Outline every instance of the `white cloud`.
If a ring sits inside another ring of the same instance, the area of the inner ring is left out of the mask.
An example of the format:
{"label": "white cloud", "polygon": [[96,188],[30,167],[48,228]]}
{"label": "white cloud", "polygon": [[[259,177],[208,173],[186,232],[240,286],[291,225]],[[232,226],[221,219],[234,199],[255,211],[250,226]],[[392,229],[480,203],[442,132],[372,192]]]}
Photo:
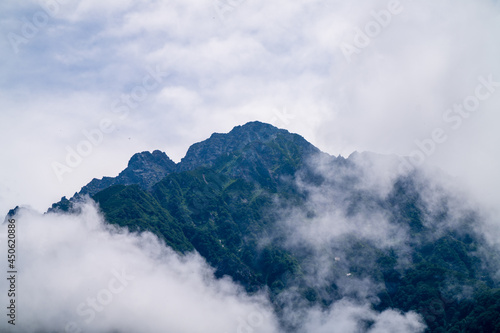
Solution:
{"label": "white cloud", "polygon": [[[16,269],[19,273],[16,282],[16,327],[14,331],[5,321],[0,321],[0,328],[5,332],[59,331],[64,332],[97,332],[117,330],[124,333],[140,331],[157,332],[173,331],[182,332],[280,332],[275,316],[265,293],[261,292],[251,296],[227,277],[217,280],[213,276],[213,269],[197,254],[178,255],[158,241],[156,237],[149,233],[137,234],[106,224],[94,203],[81,204],[82,211],[79,215],[49,214],[42,215],[30,209],[21,209],[16,216]],[[380,313],[373,310],[369,304],[363,304],[344,299],[335,303],[326,312],[318,309],[296,308],[300,303],[293,304],[291,297],[287,308],[295,309],[305,315],[302,329],[308,332],[336,331],[341,332],[358,332],[365,323],[373,324],[368,332],[392,331],[397,332],[421,332],[424,327],[419,317],[412,312],[404,314],[391,310]],[[367,281],[351,282],[343,286],[363,293],[363,288],[371,288]],[[4,245],[7,237],[7,228],[4,223],[0,236]],[[0,283],[0,288],[6,291],[10,282],[4,279]],[[2,294],[2,302],[7,304],[7,296]]]}
{"label": "white cloud", "polygon": [[370,306],[357,304],[348,300],[342,300],[334,304],[327,312],[316,310],[310,310],[308,321],[304,328],[306,332],[328,333],[358,332],[379,333],[383,332],[414,333],[425,331],[425,326],[422,322],[420,316],[413,312],[402,314],[393,310],[386,310],[379,314],[368,307]]}
{"label": "white cloud", "polygon": [[[213,275],[213,269],[197,254],[180,256],[162,244],[152,234],[137,235],[106,225],[92,203],[82,205],[83,212],[79,215],[40,214],[28,209],[22,209],[16,217],[17,256],[16,263],[18,272],[17,289],[17,319],[15,332],[53,331],[68,332],[97,332],[117,330],[121,332],[134,332],[138,331],[157,332],[173,331],[180,332],[241,332],[250,327],[261,332],[277,332],[276,322],[264,293],[250,296],[228,278],[216,280]],[[5,245],[7,229],[4,224],[1,231],[2,244]],[[9,332],[9,325],[2,319],[0,326],[3,332]],[[1,279],[0,290],[8,290],[7,279]],[[3,304],[7,303],[6,296],[2,295]]]}

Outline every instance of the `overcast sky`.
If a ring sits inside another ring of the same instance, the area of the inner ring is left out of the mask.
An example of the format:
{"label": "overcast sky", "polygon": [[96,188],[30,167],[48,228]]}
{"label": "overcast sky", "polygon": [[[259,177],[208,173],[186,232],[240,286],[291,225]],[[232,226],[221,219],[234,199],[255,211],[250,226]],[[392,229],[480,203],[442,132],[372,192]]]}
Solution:
{"label": "overcast sky", "polygon": [[[134,152],[159,149],[178,162],[192,143],[206,139],[212,132],[225,132],[248,121],[261,120],[300,134],[327,153],[347,156],[355,150],[413,156],[413,162],[438,166],[472,184],[477,195],[493,204],[499,200],[500,90],[500,3],[494,0],[424,0],[418,1],[360,0],[355,2],[310,0],[283,1],[139,0],[81,1],[71,0],[15,1],[0,1],[0,140],[1,144],[0,211],[2,215],[17,205],[29,205],[42,212],[62,196],[70,196],[93,178],[118,175]],[[81,160],[68,151],[84,153]]]}

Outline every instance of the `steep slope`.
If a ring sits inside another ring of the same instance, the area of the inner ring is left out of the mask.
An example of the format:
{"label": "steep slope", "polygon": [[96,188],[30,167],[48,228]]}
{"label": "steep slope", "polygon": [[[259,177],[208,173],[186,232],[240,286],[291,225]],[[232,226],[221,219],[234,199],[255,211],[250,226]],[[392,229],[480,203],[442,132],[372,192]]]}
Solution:
{"label": "steep slope", "polygon": [[106,217],[108,222],[122,227],[126,227],[131,231],[139,231],[148,230],[159,236],[170,246],[180,252],[191,251],[193,247],[186,238],[182,230],[167,210],[163,210],[150,194],[142,189],[137,185],[123,186],[125,185],[114,185],[100,192],[93,197],[95,201],[99,203],[101,209],[106,212]]}

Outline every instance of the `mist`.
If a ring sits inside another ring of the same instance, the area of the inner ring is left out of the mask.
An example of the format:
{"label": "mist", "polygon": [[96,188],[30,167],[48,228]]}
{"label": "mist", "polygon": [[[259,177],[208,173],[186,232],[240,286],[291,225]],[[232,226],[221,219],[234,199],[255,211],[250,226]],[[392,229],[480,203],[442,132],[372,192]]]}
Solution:
{"label": "mist", "polygon": [[[262,332],[277,332],[276,321],[264,291],[251,296],[227,277],[218,280],[213,277],[214,270],[196,253],[180,255],[171,250],[150,233],[137,234],[106,224],[94,203],[89,201],[81,205],[81,213],[77,215],[56,214],[52,213],[42,215],[29,209],[21,209],[14,217],[18,226],[17,232],[18,266],[17,325],[11,329],[4,319],[0,322],[2,332],[187,332],[245,332],[252,329]],[[8,290],[7,280],[2,279],[0,285],[1,290]],[[1,238],[4,246],[6,237],[6,229],[3,224]],[[3,304],[7,304],[4,295],[2,295]]]}
{"label": "mist", "polygon": [[[283,202],[277,204],[280,218],[273,236],[263,240],[263,244],[278,244],[303,260],[301,264],[303,277],[296,285],[303,284],[320,292],[317,296],[334,302],[325,309],[317,307],[307,311],[307,304],[299,295],[299,291],[292,288],[280,296],[285,308],[285,318],[296,324],[305,322],[306,331],[329,331],[340,325],[341,331],[419,332],[425,329],[422,317],[414,312],[402,313],[396,309],[389,309],[381,313],[373,309],[381,302],[377,295],[387,287],[377,272],[377,255],[384,253],[394,253],[397,258],[395,269],[401,274],[413,264],[413,255],[415,247],[431,243],[451,234],[458,238],[468,234],[480,242],[474,255],[482,261],[482,268],[494,281],[499,282],[500,270],[498,235],[498,220],[492,219],[493,213],[486,204],[472,195],[465,182],[447,174],[442,170],[425,166],[407,169],[400,167],[405,160],[398,156],[367,153],[354,153],[346,159],[340,156],[336,158],[320,154],[309,159],[305,171],[298,173],[294,183],[306,199],[301,205],[290,205]],[[397,187],[409,182],[417,200],[422,227],[428,231],[421,235],[412,231],[412,224],[398,214]],[[442,291],[448,301],[453,300],[469,299],[472,295],[469,287],[463,285],[450,276],[443,283],[446,287]],[[331,322],[329,317],[352,318],[343,324]],[[385,319],[396,326],[384,326]]]}
{"label": "mist", "polygon": [[[124,333],[141,331],[154,332],[262,332],[283,333],[265,290],[250,295],[227,276],[217,280],[212,269],[197,252],[181,255],[176,253],[150,233],[135,233],[107,224],[95,203],[91,200],[79,204],[79,214],[40,213],[28,208],[21,208],[13,217],[17,224],[17,268],[18,272],[17,319],[18,323],[13,330],[4,320],[0,323],[3,332],[117,332]],[[425,326],[417,314],[388,310],[381,312],[374,311],[368,303],[349,298],[336,302],[327,310],[310,307],[295,299],[293,289],[280,296],[287,304],[284,311],[300,320],[300,332],[360,332],[422,332]],[[372,283],[367,280],[344,279],[345,294],[355,294],[364,299],[373,296]],[[4,223],[0,236],[3,244],[7,236]],[[6,279],[1,281],[0,288],[8,290]],[[293,318],[284,317],[289,324]]]}

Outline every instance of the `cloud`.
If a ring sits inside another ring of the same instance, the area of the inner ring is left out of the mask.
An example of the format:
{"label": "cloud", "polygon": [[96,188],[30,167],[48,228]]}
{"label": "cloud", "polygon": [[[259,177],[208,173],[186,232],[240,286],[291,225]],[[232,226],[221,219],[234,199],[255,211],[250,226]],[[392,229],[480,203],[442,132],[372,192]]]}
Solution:
{"label": "cloud", "polygon": [[[303,203],[290,205],[285,202],[277,203],[278,222],[270,238],[262,240],[263,246],[267,243],[282,247],[297,257],[301,267],[300,273],[286,279],[289,288],[277,297],[277,303],[282,305],[284,322],[305,332],[423,332],[426,327],[420,315],[414,312],[402,313],[391,308],[381,312],[373,308],[381,302],[378,295],[387,288],[380,276],[378,259],[380,255],[394,251],[398,261],[394,269],[403,271],[411,262],[412,244],[419,241],[411,239],[409,225],[395,221],[390,208],[385,203],[393,192],[395,181],[407,175],[399,171],[400,158],[367,153],[355,153],[346,160],[341,157],[337,159],[320,154],[309,159],[306,170],[298,174],[296,181],[297,189],[305,199]],[[312,307],[304,298],[304,288],[314,291],[316,298],[329,305],[322,308]]]}
{"label": "cloud", "polygon": [[[179,255],[163,244],[150,233],[136,234],[105,224],[95,205],[89,202],[82,205],[82,213],[78,215],[40,214],[28,209],[21,209],[16,216],[17,258],[17,318],[15,330],[11,329],[5,320],[1,321],[2,332],[102,332],[106,331],[133,332],[141,331],[154,332],[174,331],[179,332],[241,332],[251,328],[263,332],[277,332],[276,320],[264,292],[250,296],[228,278],[216,280],[213,274],[214,270],[197,254]],[[4,247],[7,230],[3,224],[1,237]],[[2,279],[0,289],[8,290],[7,280]],[[3,304],[7,304],[6,296],[2,295]]]}
{"label": "cloud", "polygon": [[[297,1],[292,4],[283,0],[270,3],[262,0],[234,2],[221,21],[216,9],[222,0],[188,1],[113,1],[109,2],[46,0],[59,5],[59,9],[16,54],[6,36],[10,33],[23,34],[23,24],[44,9],[36,1],[19,4],[14,1],[2,1],[0,27],[2,34],[0,53],[6,64],[0,70],[0,98],[3,106],[1,140],[11,143],[1,158],[2,165],[15,163],[24,167],[3,173],[0,185],[13,191],[0,209],[3,213],[17,204],[26,204],[43,211],[63,195],[70,196],[94,177],[117,175],[125,166],[128,159],[137,151],[161,149],[178,162],[193,142],[201,141],[214,132],[227,132],[234,126],[253,120],[266,121],[300,134],[328,153],[349,155],[353,150],[406,155],[418,148],[415,142],[428,138],[436,127],[444,128],[448,139],[425,159],[466,180],[476,195],[493,206],[500,196],[494,175],[500,163],[496,153],[499,94],[495,93],[455,131],[442,118],[446,110],[473,93],[479,76],[491,76],[500,81],[499,48],[493,39],[500,30],[498,1],[400,1],[402,11],[348,63],[339,45],[353,42],[356,31],[374,20],[373,12],[379,13],[389,8],[389,0],[365,0],[354,4],[341,1]],[[60,184],[50,169],[51,162],[64,160],[67,145],[74,146],[81,140],[81,131],[95,128],[102,118],[112,118],[118,127]],[[113,103],[141,82],[148,66],[159,66],[172,75],[125,119],[119,119],[113,112]],[[276,117],[275,109],[285,109],[294,117],[283,120]]]}
{"label": "cloud", "polygon": [[296,182],[298,188],[307,198],[303,206],[286,207],[282,213],[283,230],[289,235],[288,246],[296,246],[304,242],[320,251],[330,244],[343,239],[350,235],[372,242],[381,248],[388,248],[392,246],[400,246],[406,242],[408,237],[406,227],[392,223],[390,212],[381,202],[387,199],[393,190],[395,181],[404,174],[397,170],[401,160],[395,156],[386,156],[368,153],[354,153],[346,160],[341,157],[337,159],[320,155],[312,157],[307,163],[309,171],[322,179],[321,185],[310,181],[307,174],[299,173]]}
{"label": "cloud", "polygon": [[[304,323],[304,330],[318,332],[326,331],[399,332],[419,332],[425,330],[420,314],[410,312],[402,314],[392,308],[379,313],[372,308],[380,303],[379,294],[387,288],[380,276],[378,257],[389,254],[397,258],[395,269],[401,273],[411,266],[415,252],[421,244],[431,244],[444,236],[460,238],[467,235],[477,242],[475,253],[468,253],[483,266],[474,268],[497,281],[499,276],[498,239],[498,220],[455,178],[438,169],[423,167],[410,171],[400,168],[401,158],[370,153],[354,153],[348,159],[327,157],[320,155],[309,160],[307,170],[299,174],[296,180],[297,189],[305,199],[303,203],[290,205],[282,203],[278,212],[280,217],[274,235],[262,242],[282,246],[300,259],[301,269],[295,280],[288,278],[288,284],[295,286],[280,295],[280,303],[285,305],[285,317],[291,323]],[[421,213],[419,218],[427,231],[421,234],[412,232],[410,224],[398,214],[398,203],[394,203],[395,188],[402,181],[410,184],[410,196],[415,195],[416,205]],[[444,287],[443,294],[452,299],[470,297],[472,288],[450,276],[443,283]],[[328,308],[308,310],[303,291],[298,286],[309,288],[324,302],[333,302]]]}
{"label": "cloud", "polygon": [[[133,332],[140,330],[151,332],[177,331],[182,332],[282,332],[265,292],[249,295],[229,278],[215,279],[212,268],[196,253],[179,255],[163,244],[153,235],[148,233],[137,234],[106,224],[94,203],[88,202],[81,205],[81,214],[75,215],[49,213],[42,215],[25,207],[15,215],[17,249],[16,268],[18,272],[16,282],[16,331],[3,320],[0,324],[3,332],[15,332],[100,332],[104,331]],[[346,299],[333,303],[329,310],[310,309],[295,297],[292,289],[279,296],[285,301],[285,321],[292,312],[300,320],[304,332],[321,332],[333,329],[342,332],[381,332],[385,330],[399,332],[422,332],[424,327],[417,315],[411,312],[404,314],[391,310],[378,313],[369,304]],[[354,293],[363,298],[373,294],[372,285],[366,280],[346,280],[344,285],[339,283],[345,294]],[[0,236],[4,243],[8,232],[4,223]],[[1,290],[7,290],[9,281],[3,279],[0,285]],[[3,295],[3,303],[7,304],[7,297]]]}
{"label": "cloud", "polygon": [[332,333],[350,332],[385,333],[391,332],[412,333],[423,332],[426,328],[419,315],[413,312],[409,312],[405,314],[392,310],[386,310],[380,313],[375,312],[366,305],[357,304],[348,300],[341,300],[333,305],[328,311],[311,310],[305,328],[305,332]]}

